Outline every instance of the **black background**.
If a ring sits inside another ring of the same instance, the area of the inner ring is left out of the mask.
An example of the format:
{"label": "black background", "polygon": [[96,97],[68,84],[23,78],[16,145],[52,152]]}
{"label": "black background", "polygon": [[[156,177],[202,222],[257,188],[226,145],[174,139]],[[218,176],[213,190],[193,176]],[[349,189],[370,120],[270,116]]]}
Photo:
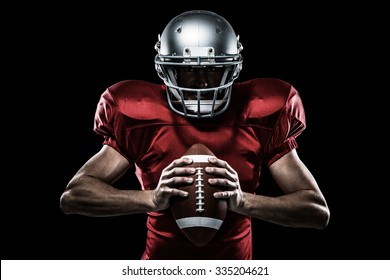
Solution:
{"label": "black background", "polygon": [[[101,93],[111,84],[124,79],[140,79],[161,83],[154,69],[154,45],[159,34],[173,16],[190,9],[206,9],[219,13],[231,23],[243,45],[244,66],[239,81],[257,77],[273,77],[283,79],[293,84],[301,94],[307,117],[307,129],[298,139],[299,144],[298,153],[315,176],[328,202],[331,213],[330,225],[324,230],[291,229],[253,220],[254,259],[380,259],[389,258],[387,192],[389,184],[380,178],[387,173],[380,160],[386,152],[386,141],[375,133],[383,128],[378,120],[384,119],[385,111],[381,107],[384,89],[376,89],[374,81],[380,80],[376,63],[382,64],[387,57],[379,53],[384,49],[383,40],[381,7],[352,6],[344,7],[329,4],[301,5],[274,2],[269,4],[240,1],[229,4],[225,1],[196,1],[188,2],[171,1],[163,3],[92,4],[84,5],[57,2],[51,5],[24,5],[7,8],[13,19],[6,24],[4,50],[3,138],[4,162],[2,195],[3,237],[2,259],[139,259],[144,249],[145,233],[145,215],[104,218],[63,215],[59,207],[59,199],[68,181],[87,159],[100,149],[102,139],[92,132],[95,107]],[[119,188],[138,187],[133,175],[128,173],[118,184]],[[272,193],[274,188],[266,172],[263,179],[270,186],[261,192]]]}

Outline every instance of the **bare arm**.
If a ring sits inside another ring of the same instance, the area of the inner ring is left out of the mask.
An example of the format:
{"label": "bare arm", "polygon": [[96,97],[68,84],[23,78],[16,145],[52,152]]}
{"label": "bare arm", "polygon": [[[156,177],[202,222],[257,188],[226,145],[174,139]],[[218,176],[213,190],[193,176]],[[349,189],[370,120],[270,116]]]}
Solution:
{"label": "bare arm", "polygon": [[[221,184],[228,185],[230,190],[224,191],[216,195],[217,198],[229,198],[229,209],[238,213],[285,226],[315,228],[321,229],[326,227],[329,221],[329,210],[325,199],[311,173],[299,158],[296,149],[287,154],[270,166],[270,172],[275,181],[285,194],[278,197],[271,197],[242,192],[240,187],[238,178],[234,171],[230,166],[229,179],[230,183],[220,182]],[[227,163],[221,163],[222,165]]]}
{"label": "bare arm", "polygon": [[79,170],[70,181],[60,199],[60,206],[62,211],[67,214],[79,214],[89,216],[114,216],[139,213],[143,213],[151,211],[158,211],[168,207],[170,196],[175,195],[186,196],[186,193],[177,189],[168,187],[168,185],[174,185],[186,179],[185,178],[175,177],[169,171],[176,166],[180,166],[186,163],[182,161],[176,161],[164,170],[162,177],[156,189],[143,191],[141,190],[119,190],[111,185],[122,176],[129,168],[129,163],[123,156],[114,149],[108,146],[103,146],[101,150],[87,161]]}

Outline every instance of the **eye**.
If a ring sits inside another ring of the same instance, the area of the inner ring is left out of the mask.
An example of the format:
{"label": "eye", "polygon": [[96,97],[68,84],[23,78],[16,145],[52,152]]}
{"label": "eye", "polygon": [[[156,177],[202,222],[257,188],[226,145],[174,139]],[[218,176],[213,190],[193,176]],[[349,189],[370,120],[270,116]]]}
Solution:
{"label": "eye", "polygon": [[194,72],[194,68],[192,67],[184,67],[180,69],[182,70],[180,71],[185,72]]}
{"label": "eye", "polygon": [[221,67],[207,67],[206,70],[208,72],[219,72],[223,70],[223,68]]}

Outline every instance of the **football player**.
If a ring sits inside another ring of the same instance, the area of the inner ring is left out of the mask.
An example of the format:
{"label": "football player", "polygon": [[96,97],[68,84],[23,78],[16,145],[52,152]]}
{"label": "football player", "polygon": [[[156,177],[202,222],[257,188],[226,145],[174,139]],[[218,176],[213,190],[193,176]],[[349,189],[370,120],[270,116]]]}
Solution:
{"label": "football player", "polygon": [[[325,198],[312,174],[298,156],[296,138],[304,131],[306,124],[304,108],[299,94],[295,87],[284,80],[269,78],[258,78],[241,82],[236,81],[243,66],[242,44],[229,22],[221,16],[213,12],[204,10],[191,10],[178,15],[171,20],[159,36],[156,45],[155,68],[163,83],[156,84],[140,80],[123,80],[107,88],[102,94],[96,108],[94,131],[103,137],[102,148],[84,164],[69,182],[60,199],[60,207],[64,213],[101,217],[147,213],[147,234],[145,250],[142,259],[252,259],[252,218],[288,227],[323,229],[328,225],[330,214]],[[176,186],[192,183],[195,170],[189,167],[191,160],[182,156],[193,143],[202,143],[216,155],[208,160],[216,166],[205,171],[212,175],[209,183],[224,188],[215,194],[215,198],[228,200],[228,212],[222,225],[212,241],[204,246],[193,245],[183,234],[173,218],[170,206],[171,196],[185,197],[189,195]],[[283,194],[275,197],[256,194],[262,169],[267,168]],[[135,167],[141,190],[124,190],[115,188],[114,183],[131,168]]]}

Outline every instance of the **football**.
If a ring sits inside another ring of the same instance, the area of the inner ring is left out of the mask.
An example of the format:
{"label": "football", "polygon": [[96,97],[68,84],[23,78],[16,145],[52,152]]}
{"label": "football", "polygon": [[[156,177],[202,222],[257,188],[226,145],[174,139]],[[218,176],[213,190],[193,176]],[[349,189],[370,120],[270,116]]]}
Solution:
{"label": "football", "polygon": [[213,238],[221,226],[225,218],[227,210],[227,201],[223,199],[217,199],[213,197],[214,192],[222,190],[219,188],[208,184],[209,175],[205,173],[204,168],[208,166],[214,166],[207,161],[209,157],[214,155],[204,144],[194,144],[187,150],[183,156],[194,159],[190,166],[196,167],[196,173],[192,184],[179,187],[190,194],[186,197],[172,197],[171,209],[176,222],[179,227],[186,237],[194,244],[198,246],[204,246]]}

